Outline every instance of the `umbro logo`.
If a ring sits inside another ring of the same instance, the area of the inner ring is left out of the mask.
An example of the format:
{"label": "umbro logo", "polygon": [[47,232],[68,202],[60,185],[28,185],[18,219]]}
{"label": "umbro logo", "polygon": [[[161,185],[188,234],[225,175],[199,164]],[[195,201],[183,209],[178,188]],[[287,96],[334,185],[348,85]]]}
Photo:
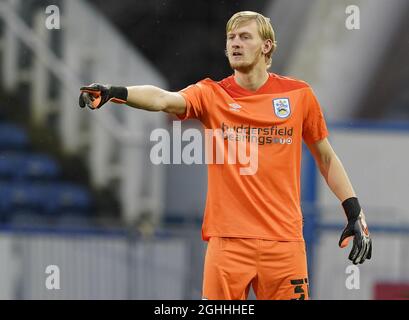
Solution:
{"label": "umbro logo", "polygon": [[241,107],[242,108],[239,104],[235,103],[231,103],[230,105],[229,103],[230,109],[228,110],[236,112],[240,112]]}

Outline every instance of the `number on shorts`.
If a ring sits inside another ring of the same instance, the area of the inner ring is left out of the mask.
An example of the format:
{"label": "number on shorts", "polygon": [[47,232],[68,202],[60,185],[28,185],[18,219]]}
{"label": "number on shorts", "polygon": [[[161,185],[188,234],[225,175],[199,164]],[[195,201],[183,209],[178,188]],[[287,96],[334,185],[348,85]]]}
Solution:
{"label": "number on shorts", "polygon": [[307,292],[308,290],[308,279],[306,278],[302,279],[298,279],[290,280],[291,285],[295,286],[294,287],[294,292],[295,294],[299,294],[301,295],[297,298],[290,299],[293,300],[305,300],[305,290],[303,289],[303,285],[306,284],[307,286]]}

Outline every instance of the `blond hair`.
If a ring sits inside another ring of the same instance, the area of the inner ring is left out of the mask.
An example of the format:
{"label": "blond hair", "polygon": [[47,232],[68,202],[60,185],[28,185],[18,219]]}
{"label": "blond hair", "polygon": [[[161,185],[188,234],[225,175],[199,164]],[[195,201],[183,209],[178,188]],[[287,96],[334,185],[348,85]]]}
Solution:
{"label": "blond hair", "polygon": [[226,28],[226,34],[246,23],[253,20],[257,22],[258,30],[259,34],[262,40],[272,40],[272,49],[266,53],[266,62],[268,67],[270,67],[272,62],[272,55],[277,47],[277,43],[275,37],[275,33],[270,21],[270,19],[256,12],[250,11],[242,11],[236,13],[231,17],[227,23]]}

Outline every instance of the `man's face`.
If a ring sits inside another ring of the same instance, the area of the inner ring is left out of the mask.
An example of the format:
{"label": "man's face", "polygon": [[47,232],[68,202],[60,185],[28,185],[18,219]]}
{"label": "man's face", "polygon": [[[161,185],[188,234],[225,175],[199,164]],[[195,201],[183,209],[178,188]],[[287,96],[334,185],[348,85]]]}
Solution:
{"label": "man's face", "polygon": [[264,42],[259,35],[256,21],[253,20],[244,24],[233,30],[227,34],[227,40],[226,44],[227,54],[231,68],[238,71],[247,72],[253,68],[261,59],[266,59],[262,53]]}

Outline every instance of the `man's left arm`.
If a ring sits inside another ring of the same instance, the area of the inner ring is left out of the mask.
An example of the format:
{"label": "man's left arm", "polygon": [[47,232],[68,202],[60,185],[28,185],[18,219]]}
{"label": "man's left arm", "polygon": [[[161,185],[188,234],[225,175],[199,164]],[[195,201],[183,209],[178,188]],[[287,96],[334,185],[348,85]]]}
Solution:
{"label": "man's left arm", "polygon": [[307,144],[309,149],[314,157],[321,173],[330,188],[334,194],[341,202],[346,215],[348,222],[342,233],[339,243],[340,248],[345,248],[353,237],[353,246],[349,258],[354,264],[363,263],[366,259],[370,259],[372,254],[372,240],[371,240],[363,211],[360,206],[358,199],[346,172],[340,160],[334,151],[327,138],[314,143]]}

